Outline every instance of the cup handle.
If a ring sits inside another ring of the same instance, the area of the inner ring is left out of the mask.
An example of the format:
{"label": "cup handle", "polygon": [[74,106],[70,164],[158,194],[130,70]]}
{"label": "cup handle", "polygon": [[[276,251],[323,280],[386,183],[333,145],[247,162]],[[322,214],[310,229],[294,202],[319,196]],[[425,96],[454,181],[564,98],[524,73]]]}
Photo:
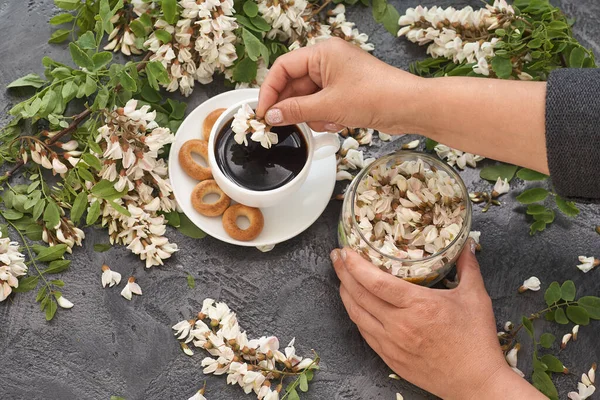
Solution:
{"label": "cup handle", "polygon": [[313,132],[314,143],[313,158],[315,160],[319,160],[330,156],[334,154],[338,151],[340,147],[340,143],[339,136],[335,133],[318,132]]}

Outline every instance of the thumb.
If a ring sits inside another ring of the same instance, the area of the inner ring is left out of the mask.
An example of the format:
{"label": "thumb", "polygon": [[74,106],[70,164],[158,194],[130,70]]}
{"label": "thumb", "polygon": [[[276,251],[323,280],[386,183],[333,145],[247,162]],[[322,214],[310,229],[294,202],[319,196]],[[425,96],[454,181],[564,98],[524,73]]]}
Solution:
{"label": "thumb", "polygon": [[462,252],[457,261],[457,272],[459,283],[459,288],[464,287],[465,289],[472,290],[481,289],[485,291],[485,285],[481,273],[479,264],[475,256],[476,242],[471,238],[469,238]]}
{"label": "thumb", "polygon": [[275,104],[266,112],[265,116],[266,122],[270,125],[288,125],[306,122],[321,121],[329,121],[330,109],[326,104],[326,98],[322,91],[314,94],[303,96],[291,97],[283,100]]}

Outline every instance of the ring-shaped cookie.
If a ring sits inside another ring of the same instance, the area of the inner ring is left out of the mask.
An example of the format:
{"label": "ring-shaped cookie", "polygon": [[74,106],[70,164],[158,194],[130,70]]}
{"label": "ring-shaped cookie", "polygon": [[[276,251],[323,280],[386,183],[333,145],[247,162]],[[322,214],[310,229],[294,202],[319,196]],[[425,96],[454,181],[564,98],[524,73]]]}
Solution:
{"label": "ring-shaped cookie", "polygon": [[205,140],[193,139],[185,142],[182,146],[179,152],[179,162],[183,170],[191,177],[201,181],[212,178],[212,172],[210,167],[205,167],[199,164],[192,158],[192,154],[197,154],[203,157],[208,164],[208,144]]}
{"label": "ring-shaped cookie", "polygon": [[[205,216],[212,217],[219,216],[227,210],[231,201],[229,197],[222,191],[214,180],[204,180],[196,185],[192,191],[191,198],[193,208],[201,214]],[[215,194],[219,196],[218,200],[213,203],[208,203],[204,201],[204,197],[210,194]]]}
{"label": "ring-shaped cookie", "polygon": [[[262,212],[257,208],[253,208],[240,204],[236,204],[229,207],[223,214],[223,227],[227,234],[234,239],[241,241],[249,241],[254,239],[262,232],[264,225],[264,220]],[[237,224],[237,218],[241,216],[246,217],[250,223],[249,227],[245,229],[241,229]]]}
{"label": "ring-shaped cookie", "polygon": [[210,133],[216,121],[226,109],[224,108],[218,108],[220,109],[216,109],[207,115],[203,122],[203,139],[207,141],[210,136]]}

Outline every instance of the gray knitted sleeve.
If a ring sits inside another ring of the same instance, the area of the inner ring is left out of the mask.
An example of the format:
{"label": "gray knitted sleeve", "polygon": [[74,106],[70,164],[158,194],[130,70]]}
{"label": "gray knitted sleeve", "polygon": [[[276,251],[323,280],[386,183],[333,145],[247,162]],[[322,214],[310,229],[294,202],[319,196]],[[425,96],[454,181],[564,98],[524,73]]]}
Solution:
{"label": "gray knitted sleeve", "polygon": [[558,69],[551,73],[547,83],[546,106],[546,142],[548,163],[554,188],[559,195],[576,200],[591,201],[600,199],[600,69]]}

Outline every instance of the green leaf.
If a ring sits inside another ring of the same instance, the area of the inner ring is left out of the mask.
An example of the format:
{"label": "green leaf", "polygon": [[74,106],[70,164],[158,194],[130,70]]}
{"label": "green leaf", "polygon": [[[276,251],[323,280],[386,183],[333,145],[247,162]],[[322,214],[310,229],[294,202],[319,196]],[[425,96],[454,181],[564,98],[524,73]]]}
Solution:
{"label": "green leaf", "polygon": [[45,297],[46,293],[46,286],[42,286],[39,290],[36,297],[36,302],[39,302]]}
{"label": "green leaf", "polygon": [[82,191],[77,196],[74,201],[70,214],[72,222],[77,225],[83,214],[87,205],[87,193]]}
{"label": "green leaf", "polygon": [[548,190],[541,188],[533,188],[524,191],[520,195],[516,197],[517,201],[523,204],[529,204],[542,201],[546,199],[549,194]]}
{"label": "green leaf", "polygon": [[168,225],[178,228],[180,225],[180,215],[181,214],[176,211],[171,211],[173,212],[165,213],[164,215],[166,219]]}
{"label": "green leaf", "polygon": [[188,274],[186,280],[187,278],[187,284],[190,289],[196,288],[195,287],[195,281],[192,275],[190,274]]}
{"label": "green leaf", "polygon": [[534,336],[533,324],[532,323],[527,317],[523,317],[522,320],[523,327],[525,328],[529,335],[533,338]]}
{"label": "green leaf", "polygon": [[100,201],[96,201],[91,204],[91,205],[88,210],[88,212],[86,218],[86,225],[90,225],[94,224],[100,215]]}
{"label": "green leaf", "polygon": [[548,354],[545,355],[541,357],[541,361],[548,367],[548,371],[552,372],[561,373],[564,371],[564,365],[559,359],[552,355]]}
{"label": "green leaf", "polygon": [[559,308],[557,309],[556,309],[554,317],[556,322],[562,325],[568,324],[569,322],[567,318],[563,308]]}
{"label": "green leaf", "polygon": [[91,188],[91,193],[97,197],[105,199],[111,201],[116,199],[121,198],[124,193],[118,192],[114,187],[114,183],[109,181],[105,179],[103,179],[96,184]]}
{"label": "green leaf", "polygon": [[249,83],[255,80],[257,74],[257,70],[258,66],[257,62],[252,60],[248,57],[245,57],[237,63],[233,69],[232,73],[232,77],[235,82],[244,82]]}
{"label": "green leaf", "polygon": [[272,28],[270,24],[260,16],[258,16],[251,18],[250,21],[254,27],[263,32],[267,32],[271,30]]}
{"label": "green leaf", "polygon": [[50,200],[46,207],[43,215],[43,219],[46,223],[46,228],[52,229],[60,223],[60,212],[59,208],[54,201]]}
{"label": "green leaf", "polygon": [[541,214],[545,213],[548,209],[542,205],[538,204],[530,204],[527,209],[526,213],[529,215],[532,215]]}
{"label": "green leaf", "polygon": [[551,310],[547,312],[546,312],[544,316],[547,321],[555,321],[555,310]]}
{"label": "green leaf", "polygon": [[577,207],[574,202],[570,201],[567,201],[561,197],[557,195],[555,198],[555,201],[557,206],[561,212],[570,217],[574,217],[578,215],[580,211]]}
{"label": "green leaf", "polygon": [[75,43],[69,43],[69,48],[71,56],[74,62],[77,66],[85,68],[91,71],[94,69],[94,64],[91,57]]}
{"label": "green leaf", "polygon": [[304,373],[300,375],[299,380],[299,386],[298,384],[299,389],[303,392],[307,392],[309,388],[308,387],[308,381],[306,376]]}
{"label": "green leaf", "polygon": [[137,90],[137,86],[135,81],[131,76],[126,70],[123,70],[121,74],[120,75],[120,83],[123,89],[131,91],[135,91]]}
{"label": "green leaf", "polygon": [[96,110],[100,110],[106,108],[110,95],[110,94],[107,87],[105,85],[98,93],[94,101],[93,108]]}
{"label": "green leaf", "polygon": [[4,224],[0,224],[0,231],[1,237],[5,238],[8,237],[8,225]]}
{"label": "green leaf", "polygon": [[439,143],[431,139],[427,138],[425,143],[426,145],[426,150],[431,151],[433,151],[435,147]]}
{"label": "green leaf", "polygon": [[86,153],[81,156],[83,161],[91,167],[98,171],[102,170],[102,164],[100,160],[97,157],[90,153]]}
{"label": "green leaf", "polygon": [[107,51],[103,51],[95,54],[92,57],[92,59],[94,66],[93,70],[96,71],[104,67],[109,64],[112,60],[113,59],[113,55],[112,53]]}
{"label": "green leaf", "polygon": [[[139,18],[130,23],[129,27],[136,37],[143,38],[146,36],[146,28]],[[143,14],[146,15],[148,14]]]}
{"label": "green leaf", "polygon": [[43,229],[42,226],[41,226],[36,223],[33,223],[28,225],[23,229],[20,231],[25,235],[31,240],[37,241],[38,240],[42,240]]}
{"label": "green leaf", "polygon": [[576,292],[576,288],[574,282],[571,280],[566,280],[561,286],[561,298],[564,300],[569,301],[573,301],[575,298]]}
{"label": "green leaf", "polygon": [[288,400],[300,400],[300,398],[297,392],[294,388],[291,388],[290,390],[286,392],[287,397],[285,398]]}
{"label": "green leaf", "polygon": [[533,370],[536,371],[540,371],[545,372],[548,370],[548,366],[541,361],[541,360],[536,357],[534,357],[533,362]]}
{"label": "green leaf", "polygon": [[53,319],[57,309],[57,305],[56,301],[52,300],[50,300],[46,308],[45,313],[46,320],[49,321]]}
{"label": "green leaf", "polygon": [[119,204],[113,201],[109,201],[109,203],[111,206],[113,208],[121,214],[126,216],[129,217],[131,216],[131,213],[125,208]]}
{"label": "green leaf", "polygon": [[545,221],[539,220],[541,221],[536,221],[530,225],[530,235],[535,235],[535,233],[544,231],[545,230],[547,225]]}
{"label": "green leaf", "polygon": [[254,17],[258,15],[258,7],[255,1],[253,0],[248,0],[244,3],[243,7],[244,13],[249,17]]}
{"label": "green leaf", "polygon": [[568,305],[566,311],[566,315],[573,323],[584,326],[589,324],[590,319],[590,315],[584,307],[580,306],[576,306]]}
{"label": "green leaf", "polygon": [[119,396],[112,396],[111,395],[110,400],[127,400],[123,397]]}
{"label": "green leaf", "polygon": [[52,33],[49,40],[48,39],[48,43],[52,43],[54,44],[61,43],[67,39],[71,32],[70,30],[64,29],[58,29]]}
{"label": "green leaf", "polygon": [[548,397],[552,399],[558,399],[558,394],[557,390],[552,381],[547,373],[539,371],[534,371],[532,378],[532,382],[534,386],[541,392]]}
{"label": "green leaf", "polygon": [[164,18],[169,24],[173,24],[176,22],[178,14],[177,5],[177,1],[175,0],[162,0],[161,3],[161,8],[163,12]]}
{"label": "green leaf", "polygon": [[481,178],[492,182],[496,182],[499,177],[503,180],[506,179],[510,182],[513,178],[516,172],[518,167],[513,165],[509,164],[500,163],[495,165],[489,166],[485,166],[480,172],[480,176]]}
{"label": "green leaf", "polygon": [[98,244],[94,244],[94,251],[97,252],[103,252],[107,251],[112,247],[110,244],[106,243],[96,243]]}
{"label": "green leaf", "polygon": [[47,269],[43,271],[43,273],[50,274],[54,274],[62,272],[69,268],[70,264],[71,264],[71,260],[66,260],[62,259],[64,260],[58,260],[52,261]]}
{"label": "green leaf", "polygon": [[76,83],[72,80],[66,82],[63,86],[61,91],[62,97],[66,103],[73,99],[76,95],[78,90],[78,87]]}
{"label": "green leaf", "polygon": [[203,238],[207,235],[194,224],[189,219],[185,214],[180,214],[180,225],[177,229],[184,235],[195,239],[199,239]]}
{"label": "green leaf", "polygon": [[246,48],[246,52],[249,58],[254,61],[257,61],[261,54],[261,45],[264,46],[258,38],[248,30],[242,27],[242,37],[244,44]]}
{"label": "green leaf", "polygon": [[89,31],[81,35],[76,42],[76,43],[81,49],[86,50],[95,50],[96,48],[96,41],[93,32]]}
{"label": "green leaf", "polygon": [[170,43],[172,39],[172,35],[168,32],[164,30],[160,29],[154,32],[155,36],[163,43]]}
{"label": "green leaf", "polygon": [[547,289],[544,294],[544,298],[546,302],[547,305],[550,306],[557,302],[561,299],[562,295],[561,289],[559,284],[557,283],[559,282],[552,282]]}
{"label": "green leaf", "polygon": [[6,209],[1,212],[2,215],[5,219],[10,221],[17,220],[23,217],[24,214],[18,211],[11,209]]}
{"label": "green leaf", "polygon": [[43,247],[37,255],[36,260],[40,262],[48,262],[60,259],[62,258],[67,249],[67,244],[58,244],[50,247]]}
{"label": "green leaf", "polygon": [[578,305],[586,309],[590,317],[595,320],[600,320],[600,297],[592,296],[583,296],[578,301]]}
{"label": "green leaf", "polygon": [[39,88],[48,83],[42,78],[37,75],[32,73],[22,77],[10,83],[6,88],[25,87],[30,87]]}
{"label": "green leaf", "polygon": [[583,67],[583,63],[586,55],[584,50],[579,47],[574,47],[569,56],[569,67],[572,68],[579,68]]}
{"label": "green leaf", "polygon": [[73,15],[69,13],[64,13],[55,16],[50,19],[49,23],[52,25],[58,25],[70,22],[74,19]]}
{"label": "green leaf", "polygon": [[49,282],[52,284],[60,287],[64,287],[64,282],[61,280],[53,280]]}
{"label": "green leaf", "polygon": [[34,206],[32,215],[33,219],[38,220],[43,213],[45,209],[46,204],[46,200],[42,199],[40,199]]}
{"label": "green leaf", "polygon": [[538,213],[533,215],[535,221],[542,222],[545,224],[549,224],[553,222],[555,217],[555,213],[554,210],[550,209],[546,209],[543,213]]}
{"label": "green leaf", "polygon": [[[549,333],[543,333],[540,337],[540,345],[545,348],[550,348],[556,339],[555,336]],[[559,371],[562,372],[562,371],[563,370]]]}
{"label": "green leaf", "polygon": [[58,7],[64,10],[73,10],[77,9],[81,2],[80,0],[54,0],[54,4]]}
{"label": "green leaf", "polygon": [[548,175],[543,174],[536,171],[530,170],[531,169],[521,168],[517,173],[517,177],[525,181],[537,181],[544,180],[548,178]]}
{"label": "green leaf", "polygon": [[162,63],[157,61],[152,61],[146,64],[146,73],[148,74],[149,82],[154,89],[158,90],[158,85],[152,85],[151,77],[155,84],[158,82],[167,85],[170,81],[169,75]]}
{"label": "green leaf", "polygon": [[38,277],[36,276],[28,276],[19,280],[19,284],[17,288],[13,288],[12,292],[20,293],[30,291],[37,287],[38,281]]}
{"label": "green leaf", "polygon": [[508,79],[512,74],[513,67],[511,62],[509,59],[498,56],[495,56],[492,60],[491,65],[492,69],[496,74],[498,78],[504,79]]}
{"label": "green leaf", "polygon": [[396,36],[399,29],[398,21],[400,17],[400,15],[394,6],[387,4],[385,10],[383,14],[380,18],[376,19],[377,22],[382,24],[386,30],[394,36]]}

